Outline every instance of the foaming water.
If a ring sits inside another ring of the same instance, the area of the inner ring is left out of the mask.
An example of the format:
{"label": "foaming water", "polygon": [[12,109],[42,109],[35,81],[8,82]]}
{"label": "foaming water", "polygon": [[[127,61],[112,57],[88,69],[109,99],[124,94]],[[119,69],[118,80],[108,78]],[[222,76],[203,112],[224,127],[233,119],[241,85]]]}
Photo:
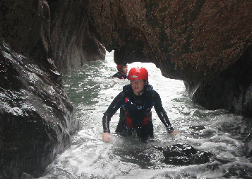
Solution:
{"label": "foaming water", "polygon": [[[110,128],[113,135],[111,143],[102,141],[102,118],[103,114],[116,95],[121,92],[124,85],[128,84],[128,80],[117,80],[110,78],[116,71],[115,63],[113,61],[113,53],[107,53],[105,61],[101,61],[91,62],[83,67],[83,69],[64,79],[65,87],[67,93],[75,108],[75,115],[77,119],[81,121],[81,130],[73,136],[72,143],[69,149],[57,157],[57,159],[47,168],[46,172],[42,178],[68,179],[87,178],[153,178],[157,179],[166,178],[251,178],[252,174],[252,167],[250,159],[244,157],[244,140],[251,128],[251,124],[240,116],[236,116],[228,113],[224,110],[207,110],[192,103],[185,90],[183,82],[179,80],[169,79],[162,76],[160,70],[152,63],[138,63],[129,64],[129,69],[134,66],[143,66],[149,71],[149,82],[160,95],[162,100],[163,106],[166,110],[172,124],[180,133],[175,136],[169,136],[153,108],[154,139],[146,143],[140,142],[137,138],[117,136],[114,132],[119,119],[119,110],[112,118],[110,124]],[[165,164],[163,153],[156,147],[164,147],[176,144],[188,144],[199,150],[212,153],[214,156],[208,163],[197,165],[190,165],[184,166]]]}

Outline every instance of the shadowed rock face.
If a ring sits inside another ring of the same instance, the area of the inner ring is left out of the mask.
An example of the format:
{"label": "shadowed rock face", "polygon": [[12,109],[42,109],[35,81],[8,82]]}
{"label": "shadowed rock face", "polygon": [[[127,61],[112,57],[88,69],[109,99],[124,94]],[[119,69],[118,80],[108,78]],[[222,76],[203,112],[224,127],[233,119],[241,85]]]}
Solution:
{"label": "shadowed rock face", "polygon": [[87,11],[87,1],[78,1],[64,0],[60,1],[50,0],[48,2],[51,8],[51,55],[59,72],[66,74],[71,72],[74,70],[80,68],[84,64],[90,61],[105,59],[105,49],[97,39],[90,33],[89,29]]}
{"label": "shadowed rock face", "polygon": [[62,85],[61,76],[56,70],[54,63],[50,57],[50,18],[49,7],[46,1],[9,1],[5,0],[0,2],[0,105],[0,178],[20,178],[23,173],[27,173],[37,177],[41,175],[46,167],[55,159],[56,155],[62,152],[69,147],[71,135],[78,129],[79,123],[73,117],[73,107],[65,93]]}
{"label": "shadowed rock face", "polygon": [[49,7],[46,2],[29,0],[24,3],[21,1],[17,2],[13,1],[7,1],[3,0],[5,1],[1,1],[0,8],[0,15],[1,19],[0,24],[0,35],[1,45],[3,45],[3,40],[10,44],[13,49],[18,52],[22,54],[28,54],[39,62],[43,62],[47,60],[47,54],[49,46],[49,16],[50,18],[49,11]]}
{"label": "shadowed rock face", "polygon": [[0,68],[1,72],[0,79],[0,98],[1,102],[0,115],[0,178],[19,178],[23,172],[38,176],[42,173],[46,166],[52,162],[58,153],[63,152],[70,144],[70,136],[74,131],[78,129],[78,121],[73,119],[73,107],[65,94],[59,74],[53,70],[44,70],[36,64],[32,63],[32,59],[28,58],[13,51],[4,43],[0,48],[1,52],[0,57]]}
{"label": "shadowed rock face", "polygon": [[195,0],[188,1],[182,0],[173,1],[161,0],[129,0],[125,1],[121,0],[82,0],[78,1],[62,0],[2,0],[0,4],[0,92],[1,96],[0,111],[0,178],[19,178],[23,171],[38,177],[51,161],[70,144],[70,134],[78,129],[78,123],[72,116],[73,109],[63,89],[60,74],[66,74],[81,67],[85,63],[92,60],[105,59],[105,48],[109,51],[115,50],[115,63],[125,62],[130,63],[136,61],[155,63],[166,77],[184,80],[189,94],[193,101],[211,109],[224,108],[236,113],[251,117],[252,106],[251,83],[252,79],[251,70],[251,61],[252,21],[251,14],[252,0],[239,1]]}
{"label": "shadowed rock face", "polygon": [[251,17],[252,1],[215,1],[196,0],[188,1],[169,1],[165,0],[153,1],[137,1],[133,0],[125,1],[110,0],[112,1],[91,0],[88,5],[89,16],[92,26],[92,30],[100,42],[109,50],[115,49],[115,60],[117,63],[121,61],[133,62],[134,61],[150,61],[155,63],[161,70],[164,75],[171,78],[176,78],[184,80],[205,80],[214,77],[234,63],[244,52],[252,40],[251,26],[252,21]]}
{"label": "shadowed rock face", "polygon": [[248,117],[252,117],[252,56],[252,46],[250,46],[240,58],[232,65],[226,70],[220,73],[217,77],[204,81],[184,81],[186,87],[190,97],[193,101],[209,109],[226,109],[233,113],[240,114]]}

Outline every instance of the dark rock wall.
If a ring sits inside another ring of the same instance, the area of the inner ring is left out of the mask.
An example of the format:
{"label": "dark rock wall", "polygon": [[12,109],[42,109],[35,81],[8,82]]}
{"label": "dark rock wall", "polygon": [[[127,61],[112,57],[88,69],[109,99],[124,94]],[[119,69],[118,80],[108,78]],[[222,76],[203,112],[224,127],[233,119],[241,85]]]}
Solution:
{"label": "dark rock wall", "polygon": [[73,115],[73,108],[64,91],[59,73],[53,70],[46,71],[34,62],[33,64],[34,59],[24,56],[13,51],[4,41],[0,48],[1,52],[0,57],[0,98],[1,102],[0,109],[0,178],[19,178],[23,172],[28,173],[34,176],[38,176],[42,174],[46,166],[50,164],[58,154],[64,151],[70,144],[70,135],[74,133],[78,128],[78,121],[74,120]]}
{"label": "dark rock wall", "polygon": [[90,34],[89,29],[87,13],[87,1],[82,1],[60,0],[58,1],[48,1],[51,8],[51,16],[52,20],[51,27],[51,45],[52,49],[51,55],[54,60],[56,65],[59,72],[65,74],[80,68],[83,64],[89,61],[97,60],[101,59],[105,59],[105,55],[106,51],[99,41]]}
{"label": "dark rock wall", "polygon": [[50,11],[49,6],[46,1],[41,0],[33,1],[24,1],[4,0],[0,2],[0,178],[20,178],[23,173],[27,173],[37,177],[41,175],[46,167],[55,159],[56,155],[68,148],[71,142],[71,135],[78,129],[79,123],[73,117],[73,107],[65,93],[62,85],[61,76],[57,71],[53,61],[50,57],[51,46],[50,37]]}
{"label": "dark rock wall", "polygon": [[152,61],[159,67],[164,75],[171,78],[176,78],[184,80],[205,80],[214,77],[234,63],[245,51],[250,44],[252,39],[251,28],[252,19],[251,17],[252,1],[248,0],[242,1],[194,0],[190,1],[184,0],[176,1],[158,0],[138,1],[132,0],[124,1],[112,0],[108,1],[98,0],[93,0],[88,2],[88,12],[92,27],[92,31],[101,43],[109,50],[115,49],[116,55],[115,62],[125,61],[129,62],[138,61]]}
{"label": "dark rock wall", "polygon": [[197,103],[209,109],[226,109],[233,113],[240,114],[248,117],[252,117],[252,46],[250,46],[240,58],[232,65],[226,70],[222,72],[216,77],[212,79],[204,81],[189,81],[191,82],[184,81],[186,87],[192,100]]}
{"label": "dark rock wall", "polygon": [[0,34],[0,38],[3,38],[16,52],[29,55],[33,58],[38,62],[42,62],[47,61],[47,53],[49,49],[50,39],[50,12],[49,7],[46,1],[40,0],[28,0],[24,3],[23,1],[7,0],[2,0],[0,6],[1,12],[0,10],[1,18],[0,25],[1,29]]}

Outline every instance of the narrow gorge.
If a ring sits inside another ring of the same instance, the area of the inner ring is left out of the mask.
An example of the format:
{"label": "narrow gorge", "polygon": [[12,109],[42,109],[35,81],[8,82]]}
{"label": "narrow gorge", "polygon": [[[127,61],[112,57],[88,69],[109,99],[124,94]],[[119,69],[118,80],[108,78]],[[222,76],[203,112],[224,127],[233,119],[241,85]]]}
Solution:
{"label": "narrow gorge", "polygon": [[25,172],[35,177],[41,176],[46,166],[55,159],[56,155],[68,148],[71,143],[71,137],[79,128],[79,122],[73,117],[74,109],[65,92],[62,83],[62,75],[68,75],[90,61],[103,60],[107,51],[114,51],[114,63],[151,62],[159,67],[164,77],[183,80],[191,100],[207,109],[226,109],[232,113],[251,118],[252,112],[252,1],[248,0],[241,1],[231,0],[227,1],[207,0],[178,1],[154,0],[112,0],[108,1],[98,0],[80,0],[76,1],[64,0],[2,0],[0,4],[0,96],[0,178],[20,178]]}

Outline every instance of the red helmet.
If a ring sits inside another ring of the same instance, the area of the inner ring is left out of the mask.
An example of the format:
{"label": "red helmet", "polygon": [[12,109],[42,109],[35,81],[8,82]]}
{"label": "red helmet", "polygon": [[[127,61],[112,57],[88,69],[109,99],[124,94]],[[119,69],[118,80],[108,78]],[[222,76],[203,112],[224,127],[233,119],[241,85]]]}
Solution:
{"label": "red helmet", "polygon": [[128,79],[131,80],[133,80],[142,79],[147,81],[148,79],[148,71],[144,68],[133,68],[129,71],[128,75]]}

